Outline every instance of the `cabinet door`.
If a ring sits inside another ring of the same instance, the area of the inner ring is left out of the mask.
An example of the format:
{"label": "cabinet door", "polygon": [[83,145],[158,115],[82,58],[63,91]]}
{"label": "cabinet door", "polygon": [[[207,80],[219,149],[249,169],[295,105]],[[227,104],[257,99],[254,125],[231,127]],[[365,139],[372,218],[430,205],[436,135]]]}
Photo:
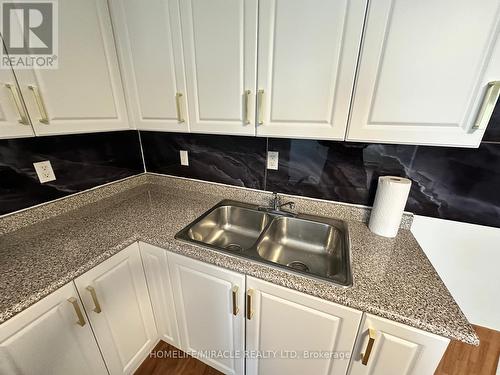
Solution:
{"label": "cabinet door", "polygon": [[[365,314],[358,335],[349,374],[354,375],[433,375],[435,370],[449,343],[448,339],[369,314]],[[371,340],[371,351],[368,356],[368,350],[366,350]],[[368,337],[372,329],[372,338]],[[364,357],[366,365],[362,363]]]}
{"label": "cabinet door", "polygon": [[[189,132],[186,98],[184,64],[182,54],[179,8],[178,0],[159,0],[148,2],[146,7],[143,2],[135,0],[110,0],[110,6],[121,64],[124,74],[124,83],[126,88],[131,120],[138,129],[164,131]],[[177,100],[179,105],[177,109]]]}
{"label": "cabinet door", "polygon": [[366,0],[314,0],[260,0],[259,5],[258,89],[264,91],[258,99],[259,113],[257,134],[263,136],[333,139],[343,140],[345,133],[366,6]]}
{"label": "cabinet door", "polygon": [[[244,374],[244,301],[245,279],[243,275],[172,253],[168,253],[169,264],[171,272],[175,303],[179,327],[182,350],[196,352],[202,355],[199,359],[220,371],[226,374]],[[219,353],[222,355],[210,355],[210,353]],[[238,308],[234,312],[233,307]]]}
{"label": "cabinet door", "polygon": [[[251,102],[255,100],[256,68],[257,15],[257,0],[180,0],[183,42],[188,90],[190,128],[192,132],[249,135],[255,135],[254,116],[254,107]],[[247,96],[246,91],[250,91]]]}
{"label": "cabinet door", "polygon": [[[0,138],[29,137],[34,135],[30,120],[25,108],[13,71],[9,69],[0,69]],[[2,42],[0,38],[0,45]]]}
{"label": "cabinet door", "polygon": [[111,374],[127,374],[133,372],[141,363],[157,342],[157,333],[144,273],[139,252],[138,244],[135,243],[76,279],[75,282],[104,358]]}
{"label": "cabinet door", "polygon": [[58,67],[54,69],[15,70],[29,112],[37,135],[43,135],[129,129],[123,90],[109,14],[106,0],[66,0],[58,2],[59,24],[58,41],[59,39]]}
{"label": "cabinet door", "polygon": [[179,337],[173,297],[171,281],[167,258],[167,251],[158,247],[146,243],[140,242],[141,255],[145,271],[147,283],[159,336],[164,341],[171,344],[176,347],[180,347]]}
{"label": "cabinet door", "polygon": [[[346,373],[361,318],[361,312],[253,278],[247,276],[247,294],[252,303],[249,307],[252,313],[246,324],[246,347],[250,354],[247,360],[247,375],[288,374],[298,374],[333,375]],[[261,358],[251,353],[269,353],[269,358]]]}
{"label": "cabinet door", "polygon": [[473,126],[488,82],[500,79],[500,40],[497,35],[500,24],[500,2],[496,0],[469,1],[465,0],[414,1],[408,0],[373,0],[369,5],[347,140],[356,141],[477,147],[484,133],[484,129],[473,130]]}
{"label": "cabinet door", "polygon": [[78,295],[73,283],[69,283],[4,323],[0,327],[0,374],[49,375],[67,375],[108,374],[90,327],[83,312]]}

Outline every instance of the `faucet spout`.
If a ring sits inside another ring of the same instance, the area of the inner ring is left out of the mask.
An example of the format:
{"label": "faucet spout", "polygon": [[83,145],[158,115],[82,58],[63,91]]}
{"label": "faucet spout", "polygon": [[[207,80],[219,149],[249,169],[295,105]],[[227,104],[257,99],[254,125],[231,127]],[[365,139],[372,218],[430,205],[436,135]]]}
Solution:
{"label": "faucet spout", "polygon": [[286,211],[283,211],[282,208],[287,206],[291,209],[289,210],[294,210],[295,208],[295,203],[291,201],[283,203],[281,203],[281,197],[275,192],[273,192],[273,195],[271,199],[268,207],[259,207],[259,211],[260,210],[271,212],[278,214],[295,215],[294,213]]}

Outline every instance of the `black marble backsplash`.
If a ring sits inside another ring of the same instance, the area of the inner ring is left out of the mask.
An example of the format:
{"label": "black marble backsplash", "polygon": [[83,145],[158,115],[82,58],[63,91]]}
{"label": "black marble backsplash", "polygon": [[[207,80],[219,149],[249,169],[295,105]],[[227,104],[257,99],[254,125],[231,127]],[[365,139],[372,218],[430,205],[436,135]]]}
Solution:
{"label": "black marble backsplash", "polygon": [[[147,171],[324,199],[367,205],[373,204],[378,177],[382,175],[396,175],[410,178],[413,183],[406,210],[421,215],[500,227],[500,111],[498,107],[484,141],[478,149],[399,145],[353,143],[326,141],[190,134],[141,131],[144,159]],[[0,214],[8,213],[142,172],[143,168],[138,131],[131,131],[0,140]],[[32,162],[51,160],[57,181],[39,184]],[[279,170],[266,170],[266,152],[279,151]],[[189,151],[189,166],[180,166],[179,150]]]}
{"label": "black marble backsplash", "polygon": [[[0,140],[0,215],[48,201],[129,176],[143,172],[143,165],[137,131],[121,131],[117,132],[26,138],[7,140]],[[40,184],[32,163],[45,160],[50,160],[56,177],[55,181]]]}
{"label": "black marble backsplash", "polygon": [[[304,196],[358,204],[369,205],[373,203],[378,177],[382,175],[396,175],[410,178],[413,183],[406,210],[416,214],[492,226],[500,228],[500,144],[484,143],[477,149],[398,145],[352,143],[344,142],[246,137],[165,133],[140,131],[147,171],[199,179]],[[279,167],[277,171],[265,169],[266,150],[279,152]],[[188,150],[190,159],[190,166],[180,166],[179,150]]]}
{"label": "black marble backsplash", "polygon": [[[265,180],[266,138],[218,135],[188,134],[157,132],[148,132],[140,131],[146,168],[147,172],[152,172],[192,178],[258,189],[265,189]],[[180,166],[180,150],[186,150],[189,154],[189,166]]]}
{"label": "black marble backsplash", "polygon": [[350,143],[302,140],[269,139],[269,150],[280,152],[279,171],[267,171],[266,189],[274,191],[358,204],[372,205],[376,189],[378,177],[382,175],[393,175],[410,178],[413,182],[406,210],[416,214],[447,219],[500,227],[500,195],[497,191],[500,186],[500,144],[490,144],[484,143],[477,149],[451,148],[419,146]]}
{"label": "black marble backsplash", "polygon": [[486,131],[483,137],[483,141],[498,142],[500,142],[500,99],[495,107],[495,108],[486,130]]}

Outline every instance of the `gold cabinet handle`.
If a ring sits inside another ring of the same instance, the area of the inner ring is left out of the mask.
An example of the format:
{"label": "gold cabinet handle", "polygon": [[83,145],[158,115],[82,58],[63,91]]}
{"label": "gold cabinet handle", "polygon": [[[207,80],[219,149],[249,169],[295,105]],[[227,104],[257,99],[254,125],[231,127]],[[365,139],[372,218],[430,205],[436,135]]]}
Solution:
{"label": "gold cabinet handle", "polygon": [[500,95],[500,81],[493,81],[488,83],[486,92],[480,109],[476,120],[472,128],[473,130],[480,129],[485,129],[489,122],[497,101]]}
{"label": "gold cabinet handle", "polygon": [[9,90],[10,91],[16,108],[20,118],[18,121],[21,124],[26,125],[30,125],[27,114],[22,103],[20,94],[17,86],[13,84],[9,83],[4,84]]}
{"label": "gold cabinet handle", "polygon": [[99,313],[102,311],[97,296],[95,289],[91,286],[87,286],[86,288],[90,293],[95,307],[93,310],[94,312]]}
{"label": "gold cabinet handle", "polygon": [[177,119],[179,123],[183,123],[185,121],[182,115],[181,104],[181,99],[183,96],[183,94],[181,93],[176,93],[176,105],[177,115]]}
{"label": "gold cabinet handle", "polygon": [[370,357],[375,340],[376,336],[376,332],[374,329],[370,328],[368,331],[369,340],[365,351],[362,355],[362,364],[366,366]]}
{"label": "gold cabinet handle", "polygon": [[259,91],[258,89],[258,104],[257,102],[258,108],[258,123],[259,125],[263,125],[264,121],[263,120],[263,115],[264,97],[264,90],[260,89]]}
{"label": "gold cabinet handle", "polygon": [[28,85],[28,87],[33,93],[38,109],[40,116],[39,122],[45,124],[49,124],[49,117],[43,100],[39,90],[38,87],[32,85]]}
{"label": "gold cabinet handle", "polygon": [[238,298],[238,295],[239,287],[237,286],[233,286],[232,291],[232,312],[235,317],[239,312],[237,296]]}
{"label": "gold cabinet handle", "polygon": [[246,90],[245,92],[244,99],[244,110],[245,114],[244,123],[246,125],[250,124],[250,112],[249,114],[250,108],[250,102],[249,104],[251,92],[250,90]]}
{"label": "gold cabinet handle", "polygon": [[83,327],[86,324],[82,312],[78,303],[78,301],[75,297],[71,297],[66,300],[71,303],[74,309],[78,319],[76,323],[81,326]]}
{"label": "gold cabinet handle", "polygon": [[251,320],[253,316],[252,303],[253,293],[253,289],[249,289],[247,292],[247,297],[246,312],[246,316],[248,320]]}

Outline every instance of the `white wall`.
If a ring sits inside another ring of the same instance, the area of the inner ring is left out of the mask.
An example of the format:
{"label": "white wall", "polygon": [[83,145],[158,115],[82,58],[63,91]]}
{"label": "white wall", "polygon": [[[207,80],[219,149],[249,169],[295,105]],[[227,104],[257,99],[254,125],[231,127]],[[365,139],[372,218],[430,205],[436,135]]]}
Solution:
{"label": "white wall", "polygon": [[500,229],[452,221],[419,216],[415,216],[411,230],[419,243],[466,316],[471,323],[500,331]]}

